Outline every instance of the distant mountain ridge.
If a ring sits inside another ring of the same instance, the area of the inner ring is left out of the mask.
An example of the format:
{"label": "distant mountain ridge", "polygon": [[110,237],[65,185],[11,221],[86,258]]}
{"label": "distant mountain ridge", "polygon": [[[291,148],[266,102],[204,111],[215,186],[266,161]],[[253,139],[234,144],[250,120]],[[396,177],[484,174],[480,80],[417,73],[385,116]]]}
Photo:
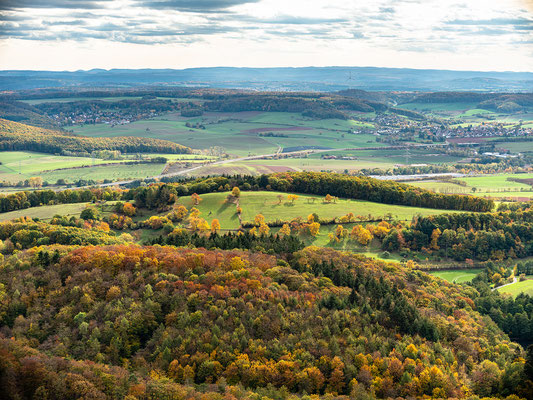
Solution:
{"label": "distant mountain ridge", "polygon": [[12,90],[66,87],[134,87],[150,85],[192,87],[231,88],[257,90],[301,91],[335,91],[353,89],[372,91],[469,91],[522,92],[533,91],[533,72],[495,72],[432,70],[397,68],[359,67],[244,68],[230,67],[208,67],[206,68],[172,69],[96,69],[85,71],[46,71],[8,70],[0,71],[0,90]]}

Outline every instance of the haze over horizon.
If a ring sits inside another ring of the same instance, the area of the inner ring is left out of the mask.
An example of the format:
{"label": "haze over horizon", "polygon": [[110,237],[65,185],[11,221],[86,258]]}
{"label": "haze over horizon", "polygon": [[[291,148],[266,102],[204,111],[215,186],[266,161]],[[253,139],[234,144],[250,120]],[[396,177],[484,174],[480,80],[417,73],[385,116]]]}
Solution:
{"label": "haze over horizon", "polygon": [[497,2],[454,0],[443,2],[435,0],[379,0],[371,3],[333,0],[325,6],[320,1],[242,0],[78,0],[72,1],[0,0],[0,69],[73,71],[96,69],[178,69],[221,66],[250,67],[366,66],[425,69],[443,69],[463,71],[533,71],[533,3],[529,0],[504,0]]}

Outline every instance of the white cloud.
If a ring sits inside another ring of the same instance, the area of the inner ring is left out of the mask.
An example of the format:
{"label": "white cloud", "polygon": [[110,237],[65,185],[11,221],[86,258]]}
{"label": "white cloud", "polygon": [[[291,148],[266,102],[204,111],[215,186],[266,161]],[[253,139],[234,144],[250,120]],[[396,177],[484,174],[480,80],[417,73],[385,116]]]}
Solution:
{"label": "white cloud", "polygon": [[[0,12],[0,69],[65,69],[159,67],[177,68],[220,65],[243,66],[364,65],[429,68],[497,70],[533,70],[533,18],[522,2],[515,0],[488,2],[484,0],[379,0],[375,1],[315,0],[201,0],[173,0],[153,2],[141,0],[121,0],[99,2],[79,0],[88,10],[65,8],[12,8]],[[18,4],[32,5],[34,0],[26,0]],[[55,0],[49,4],[63,4],[64,0]]]}

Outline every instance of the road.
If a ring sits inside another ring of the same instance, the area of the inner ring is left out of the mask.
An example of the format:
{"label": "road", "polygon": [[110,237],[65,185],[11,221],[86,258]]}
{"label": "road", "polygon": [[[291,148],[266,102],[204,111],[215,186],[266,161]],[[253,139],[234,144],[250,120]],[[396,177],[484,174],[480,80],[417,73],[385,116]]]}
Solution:
{"label": "road", "polygon": [[513,277],[513,281],[514,282],[510,283],[500,286],[497,287],[492,289],[492,291],[498,290],[506,286],[507,286],[511,285],[517,282],[519,280],[515,277]]}

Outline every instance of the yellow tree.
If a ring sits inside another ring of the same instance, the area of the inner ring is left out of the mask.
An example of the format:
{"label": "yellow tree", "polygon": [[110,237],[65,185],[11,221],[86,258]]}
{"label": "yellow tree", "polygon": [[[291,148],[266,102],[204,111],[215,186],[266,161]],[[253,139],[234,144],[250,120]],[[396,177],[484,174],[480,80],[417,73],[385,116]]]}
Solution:
{"label": "yellow tree", "polygon": [[357,240],[358,243],[364,246],[366,246],[372,241],[373,237],[372,233],[367,229],[363,227],[360,225],[356,225],[352,230],[351,235],[352,239]]}
{"label": "yellow tree", "polygon": [[258,230],[261,235],[265,235],[269,233],[270,229],[268,225],[264,223],[263,223],[259,226]]}
{"label": "yellow tree", "polygon": [[198,194],[197,193],[193,193],[191,196],[192,204],[194,205],[198,205],[202,200]]}
{"label": "yellow tree", "polygon": [[218,232],[221,228],[221,227],[220,223],[218,219],[213,219],[211,223],[211,232],[214,233],[218,233]]}
{"label": "yellow tree", "polygon": [[238,198],[240,197],[241,193],[241,192],[238,186],[234,187],[231,193],[233,197]]}
{"label": "yellow tree", "polygon": [[182,219],[187,215],[188,211],[186,207],[182,205],[180,205],[176,210],[175,212],[176,216],[180,221]]}
{"label": "yellow tree", "polygon": [[208,223],[205,219],[201,218],[200,217],[197,227],[200,232],[205,232],[209,230],[210,228],[210,227]]}
{"label": "yellow tree", "polygon": [[312,222],[314,223],[310,223],[308,228],[311,236],[315,237],[320,234],[319,233],[320,227],[320,223],[316,222]]}
{"label": "yellow tree", "polygon": [[29,185],[33,188],[42,187],[43,181],[41,177],[32,177],[30,178],[29,179]]}
{"label": "yellow tree", "polygon": [[287,199],[292,203],[290,204],[294,204],[294,202],[300,197],[297,195],[293,194],[289,194],[288,196],[287,194]]}
{"label": "yellow tree", "polygon": [[333,199],[333,197],[329,194],[328,193],[325,197],[325,202],[330,203]]}
{"label": "yellow tree", "polygon": [[254,224],[257,226],[259,226],[265,223],[265,219],[263,215],[261,214],[257,214],[254,219]]}
{"label": "yellow tree", "polygon": [[435,229],[434,229],[432,233],[431,238],[430,248],[434,250],[439,250],[440,248],[438,245],[438,240],[441,234],[441,232],[439,228]]}
{"label": "yellow tree", "polygon": [[131,203],[127,202],[126,202],[123,207],[123,210],[122,210],[124,214],[130,217],[134,216],[136,213],[136,208]]}
{"label": "yellow tree", "polygon": [[287,236],[291,234],[291,230],[290,229],[289,224],[285,223],[280,230],[279,233]]}

